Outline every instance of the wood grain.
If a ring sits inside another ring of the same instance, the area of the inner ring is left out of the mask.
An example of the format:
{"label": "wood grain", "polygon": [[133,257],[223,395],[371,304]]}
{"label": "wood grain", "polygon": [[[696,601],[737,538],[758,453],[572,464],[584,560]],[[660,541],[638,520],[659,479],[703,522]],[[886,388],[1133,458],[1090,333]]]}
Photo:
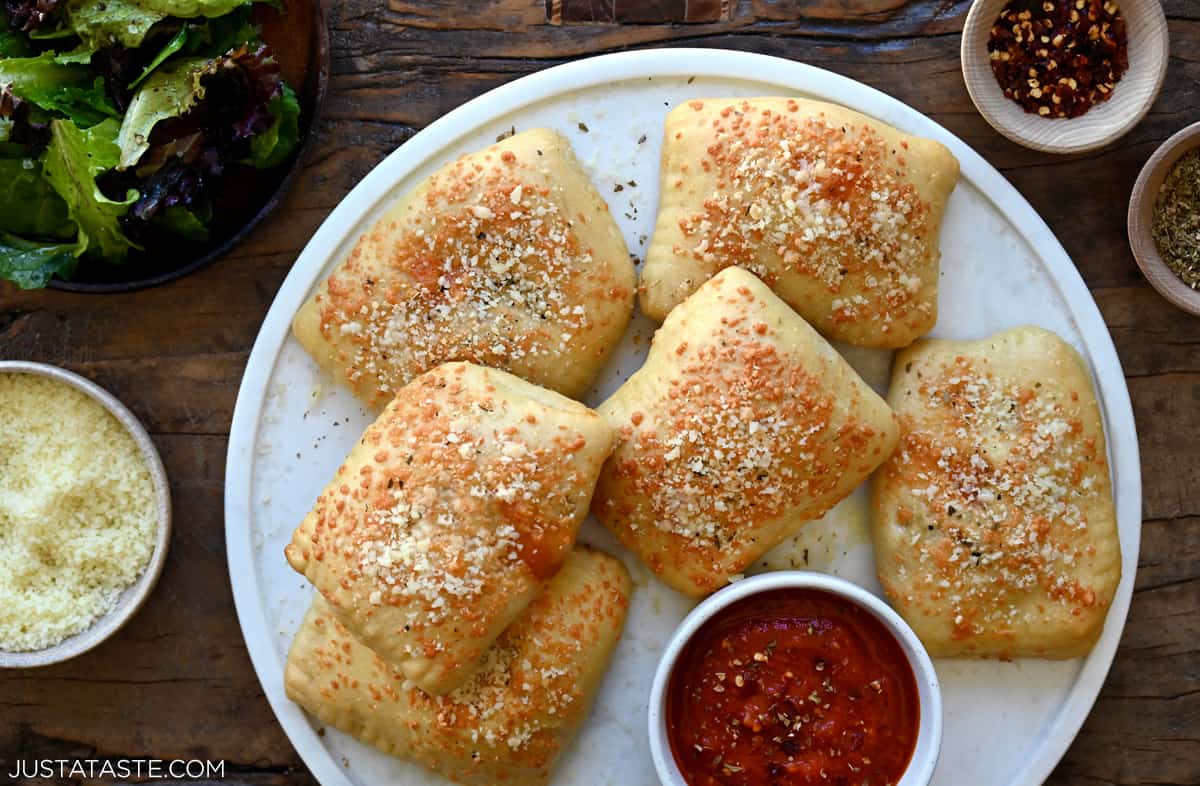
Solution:
{"label": "wood grain", "polygon": [[1166,0],[1173,52],[1163,91],[1146,118],[1118,143],[1085,155],[1057,157],[1024,149],[999,136],[975,111],[962,81],[957,53],[967,0],[739,0],[721,21],[692,24],[549,24],[544,0],[346,0],[329,4],[334,61],[327,110],[303,170],[281,209],[225,260],[191,277],[151,291],[102,297],[0,289],[0,356],[57,362],[91,377],[120,396],[154,433],[173,483],[176,535],[163,578],[148,604],[121,634],[79,660],[32,672],[0,672],[0,773],[15,759],[39,756],[200,756],[226,760],[226,784],[312,784],[273,717],[254,676],[237,626],[225,562],[221,509],[224,457],[232,409],[245,360],[269,303],[303,244],[331,209],[382,157],[446,111],[502,83],[575,57],[639,46],[712,46],[767,53],[812,63],[873,85],[932,116],[995,164],[1047,220],[1083,273],[1112,332],[1129,380],[1139,431],[1145,490],[1141,567],[1127,629],[1108,681],[1084,729],[1049,783],[1053,786],[1200,785],[1200,321],[1175,310],[1145,283],[1130,253],[1124,227],[1128,195],[1141,165],[1164,138],[1200,116],[1200,7],[1192,0]]}

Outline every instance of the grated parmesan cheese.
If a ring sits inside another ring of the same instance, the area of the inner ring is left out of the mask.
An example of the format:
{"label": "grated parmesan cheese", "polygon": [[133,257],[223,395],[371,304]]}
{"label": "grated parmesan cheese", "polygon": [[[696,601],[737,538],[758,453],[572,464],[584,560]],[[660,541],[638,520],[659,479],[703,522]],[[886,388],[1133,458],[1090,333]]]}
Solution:
{"label": "grated parmesan cheese", "polygon": [[153,482],[134,438],[110,412],[84,394],[60,382],[24,373],[0,374],[0,651],[30,651],[48,648],[85,629],[114,608],[122,591],[134,582],[147,565],[154,546],[157,513]]}
{"label": "grated parmesan cheese", "polygon": [[[694,163],[717,178],[718,189],[678,220],[678,229],[689,242],[675,251],[709,267],[743,266],[774,287],[781,275],[802,275],[816,279],[831,296],[828,317],[833,325],[867,321],[886,334],[894,321],[932,315],[934,303],[922,296],[922,274],[937,257],[935,215],[912,181],[905,146],[896,147],[870,124],[855,125],[822,113],[807,115],[797,101],[788,101],[780,111],[743,102],[726,106],[712,119],[712,140],[698,162],[685,162],[678,172],[683,176]],[[704,108],[701,101],[690,106],[698,112]]]}
{"label": "grated parmesan cheese", "polygon": [[1066,396],[1037,382],[1017,381],[988,369],[988,360],[961,355],[940,366],[927,365],[917,372],[920,408],[900,414],[905,436],[884,473],[888,483],[902,483],[917,504],[903,510],[901,522],[912,522],[913,586],[951,607],[956,638],[963,639],[1009,629],[1018,615],[1038,621],[1056,604],[1069,617],[1095,605],[1099,596],[1088,573],[1077,569],[1093,547],[1086,534],[1095,527],[1089,520],[1090,484],[1105,468],[1102,444],[1085,434],[1079,411]]}

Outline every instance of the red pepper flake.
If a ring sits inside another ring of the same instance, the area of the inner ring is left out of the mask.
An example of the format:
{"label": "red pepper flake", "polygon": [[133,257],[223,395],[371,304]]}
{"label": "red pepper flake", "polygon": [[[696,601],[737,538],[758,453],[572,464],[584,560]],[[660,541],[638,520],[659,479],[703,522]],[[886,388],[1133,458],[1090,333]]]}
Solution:
{"label": "red pepper flake", "polygon": [[1013,100],[1028,112],[1051,118],[1079,117],[1095,104],[1108,100],[1128,66],[1127,41],[1125,21],[1115,0],[1009,0],[991,30],[988,45],[991,68],[1005,96]]}

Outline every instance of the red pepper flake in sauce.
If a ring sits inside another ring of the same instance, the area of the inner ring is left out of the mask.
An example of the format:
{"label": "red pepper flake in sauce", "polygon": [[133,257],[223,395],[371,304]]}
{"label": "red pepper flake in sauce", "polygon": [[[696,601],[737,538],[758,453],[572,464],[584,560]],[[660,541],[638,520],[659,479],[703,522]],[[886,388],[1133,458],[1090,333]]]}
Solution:
{"label": "red pepper flake in sauce", "polygon": [[899,782],[915,748],[920,716],[916,682],[905,655],[892,634],[870,612],[838,596],[818,590],[781,590],[751,596],[721,611],[695,633],[682,652],[669,680],[667,699],[667,726],[674,757],[689,786],[883,786]]}
{"label": "red pepper flake in sauce", "polygon": [[1079,117],[1095,104],[1108,100],[1128,66],[1127,39],[1125,21],[1115,0],[1009,0],[990,31],[988,49],[992,71],[1005,96],[1015,101],[1028,112],[1051,118]]}

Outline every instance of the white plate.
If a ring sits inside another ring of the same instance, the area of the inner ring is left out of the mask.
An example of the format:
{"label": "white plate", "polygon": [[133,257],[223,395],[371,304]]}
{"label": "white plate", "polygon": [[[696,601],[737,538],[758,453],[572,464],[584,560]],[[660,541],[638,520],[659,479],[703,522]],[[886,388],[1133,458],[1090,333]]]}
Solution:
{"label": "white plate", "polygon": [[[945,216],[938,336],[972,338],[1023,322],[1040,325],[1063,335],[1087,357],[1098,387],[1108,437],[1125,571],[1102,638],[1088,658],[1065,662],[937,662],[945,699],[945,736],[935,786],[1031,786],[1043,782],[1069,745],[1099,692],[1117,646],[1132,591],[1141,524],[1140,471],[1132,412],[1119,360],[1101,316],[1071,261],[1034,209],[991,167],[959,140],[920,113],[869,87],[813,67],[759,55],[711,50],[656,50],[608,55],[549,69],[498,88],[441,118],[384,160],[337,207],[307,245],[275,299],[251,354],[234,415],[226,475],[226,530],[229,566],[240,622],[258,677],[279,720],[311,771],[326,786],[375,783],[442,784],[437,776],[372,750],[331,729],[318,736],[316,725],[283,695],[282,672],[288,646],[311,596],[311,588],[286,565],[281,552],[291,533],[370,420],[345,389],[323,377],[288,332],[290,320],[304,299],[389,201],[448,159],[491,143],[505,130],[549,126],[566,133],[617,218],[633,253],[641,256],[654,220],[662,120],[668,109],[689,98],[737,95],[805,95],[838,102],[908,131],[943,141],[962,163],[962,176]],[[559,764],[554,784],[648,786],[655,782],[645,731],[646,699],[658,654],[691,603],[658,583],[594,521],[586,523],[581,539],[622,555],[637,583],[628,623],[590,720]],[[768,556],[774,568],[794,561],[849,578],[879,592],[863,522],[862,490]],[[598,403],[640,364],[653,328],[640,315],[588,403]],[[847,355],[873,385],[885,385],[889,354],[855,349]]]}

